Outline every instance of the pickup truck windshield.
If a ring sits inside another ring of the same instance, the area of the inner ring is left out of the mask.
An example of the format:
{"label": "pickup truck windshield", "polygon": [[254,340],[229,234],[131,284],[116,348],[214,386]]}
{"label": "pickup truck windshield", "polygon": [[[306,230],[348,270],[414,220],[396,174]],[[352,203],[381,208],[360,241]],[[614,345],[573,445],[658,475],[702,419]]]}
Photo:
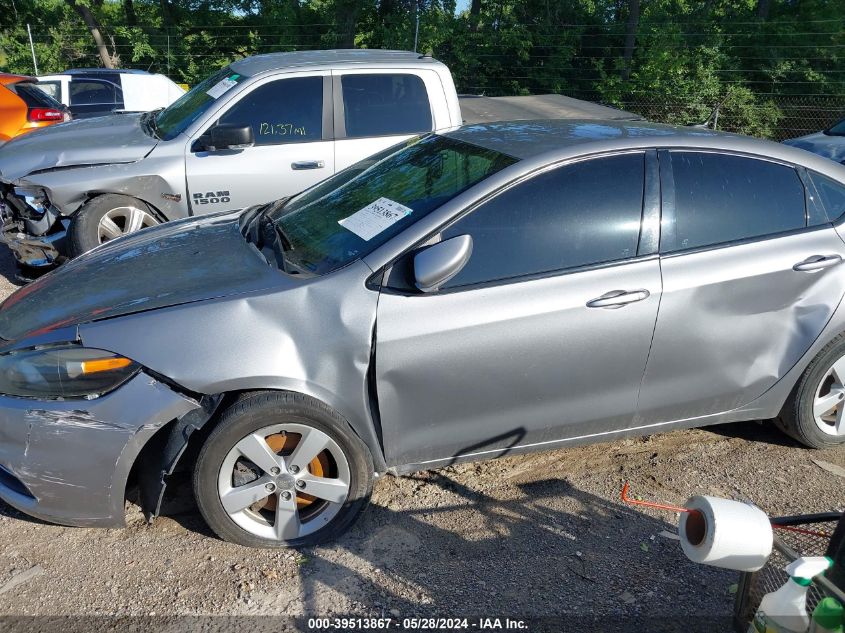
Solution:
{"label": "pickup truck windshield", "polygon": [[155,119],[155,129],[162,140],[171,140],[183,132],[231,88],[244,81],[247,77],[234,72],[231,68],[227,67],[208,77],[158,114]]}
{"label": "pickup truck windshield", "polygon": [[319,274],[327,273],[368,254],[418,220],[471,187],[518,160],[511,156],[447,137],[433,134],[415,138],[356,164],[302,194],[269,215],[290,243],[284,257],[297,268]]}

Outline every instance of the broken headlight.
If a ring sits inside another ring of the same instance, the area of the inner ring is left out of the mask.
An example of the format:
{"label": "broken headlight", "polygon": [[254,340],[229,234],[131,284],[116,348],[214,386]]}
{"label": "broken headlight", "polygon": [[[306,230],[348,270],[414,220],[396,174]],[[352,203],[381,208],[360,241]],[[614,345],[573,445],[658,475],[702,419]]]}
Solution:
{"label": "broken headlight", "polygon": [[107,351],[87,348],[75,345],[15,351],[0,355],[0,393],[15,396],[51,398],[93,398],[115,389],[139,371],[139,365],[133,361]]}
{"label": "broken headlight", "polygon": [[41,215],[46,211],[49,206],[49,201],[45,191],[41,188],[15,187],[14,191],[16,196],[24,201],[30,209]]}

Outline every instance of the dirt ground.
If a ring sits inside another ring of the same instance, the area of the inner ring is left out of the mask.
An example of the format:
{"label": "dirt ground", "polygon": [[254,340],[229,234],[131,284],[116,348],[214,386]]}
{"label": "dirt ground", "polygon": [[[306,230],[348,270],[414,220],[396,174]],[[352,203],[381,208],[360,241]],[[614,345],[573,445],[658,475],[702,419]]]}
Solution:
{"label": "dirt ground", "polygon": [[[135,506],[128,506],[129,527],[122,530],[79,529],[49,525],[26,517],[0,502],[0,616],[49,615],[169,616],[184,615],[290,615],[479,616],[666,617],[680,624],[704,617],[730,616],[738,573],[691,564],[667,533],[676,530],[677,515],[622,505],[618,496],[624,480],[630,480],[633,494],[678,505],[693,494],[710,494],[752,501],[774,516],[845,508],[845,481],[834,466],[845,467],[845,450],[810,451],[802,448],[767,423],[744,423],[661,435],[446,468],[402,478],[384,477],[376,483],[372,504],[352,530],[335,544],[299,551],[251,550],[219,541],[204,524],[185,485],[167,500],[164,516],[148,527]],[[0,249],[0,273],[11,274],[9,253]],[[14,287],[0,277],[2,296]]]}

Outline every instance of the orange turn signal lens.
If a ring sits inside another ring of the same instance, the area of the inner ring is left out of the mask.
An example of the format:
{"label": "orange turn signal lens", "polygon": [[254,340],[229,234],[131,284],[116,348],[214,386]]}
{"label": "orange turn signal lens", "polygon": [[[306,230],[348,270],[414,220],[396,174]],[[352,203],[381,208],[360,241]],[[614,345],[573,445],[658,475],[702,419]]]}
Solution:
{"label": "orange turn signal lens", "polygon": [[132,362],[130,359],[119,357],[96,359],[83,361],[80,363],[81,369],[83,375],[119,369],[129,366]]}

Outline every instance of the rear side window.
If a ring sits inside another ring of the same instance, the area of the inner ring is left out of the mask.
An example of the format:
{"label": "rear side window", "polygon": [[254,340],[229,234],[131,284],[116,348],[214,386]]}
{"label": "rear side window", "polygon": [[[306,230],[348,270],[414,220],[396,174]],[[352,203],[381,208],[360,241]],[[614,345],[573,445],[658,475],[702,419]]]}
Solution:
{"label": "rear side window", "polygon": [[271,145],[317,141],[322,139],[323,95],[323,76],[318,76],[275,80],[253,90],[244,96],[220,118],[220,123],[252,126],[256,145]]}
{"label": "rear side window", "polygon": [[816,173],[808,172],[813,183],[818,193],[827,215],[830,221],[835,222],[845,214],[845,185],[834,180]]}
{"label": "rear side window", "polygon": [[404,74],[356,74],[346,75],[341,78],[345,116],[346,135],[351,138],[360,137],[411,134],[431,131],[433,126],[428,96],[422,79],[418,75]]}
{"label": "rear side window", "polygon": [[766,161],[722,154],[697,152],[670,152],[671,166],[674,179],[674,225],[664,227],[661,237],[661,252],[668,252],[689,249],[775,234],[806,227],[804,187],[796,171],[790,167]]}
{"label": "rear side window", "polygon": [[464,269],[443,287],[451,288],[630,258],[636,256],[641,222],[644,185],[644,154],[637,153],[588,160],[549,171],[514,186],[481,206],[443,232],[443,240],[468,233],[473,239],[472,255]]}
{"label": "rear side window", "polygon": [[62,109],[63,107],[60,103],[51,97],[32,83],[24,82],[20,82],[12,84],[7,84],[6,87],[19,96],[29,108],[47,108]]}
{"label": "rear side window", "polygon": [[72,80],[69,85],[69,96],[71,106],[97,105],[114,105],[122,103],[122,90],[115,84],[108,81],[86,80]]}

